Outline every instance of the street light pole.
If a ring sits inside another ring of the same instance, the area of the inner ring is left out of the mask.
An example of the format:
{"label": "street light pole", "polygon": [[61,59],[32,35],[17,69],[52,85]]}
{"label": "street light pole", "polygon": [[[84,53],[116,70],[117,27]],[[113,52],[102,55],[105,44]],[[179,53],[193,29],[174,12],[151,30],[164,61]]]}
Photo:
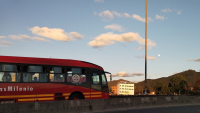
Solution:
{"label": "street light pole", "polygon": [[146,15],[145,20],[146,18],[145,25],[145,95],[147,95],[147,0],[146,1]]}

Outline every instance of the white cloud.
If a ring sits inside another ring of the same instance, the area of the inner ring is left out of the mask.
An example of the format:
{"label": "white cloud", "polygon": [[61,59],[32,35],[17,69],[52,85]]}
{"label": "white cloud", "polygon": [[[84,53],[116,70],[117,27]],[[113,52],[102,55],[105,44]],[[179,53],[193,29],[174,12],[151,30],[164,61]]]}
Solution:
{"label": "white cloud", "polygon": [[196,61],[194,62],[200,61],[200,58],[196,58],[198,59],[190,59],[187,61]]}
{"label": "white cloud", "polygon": [[119,72],[111,75],[113,76],[111,77],[130,77],[132,75],[126,72],[122,71],[123,72]]}
{"label": "white cloud", "polygon": [[[143,22],[145,22],[145,18],[143,18],[136,14],[134,14],[132,15],[133,19]],[[147,22],[150,21],[154,21],[150,18],[152,17],[147,17]]]}
{"label": "white cloud", "polygon": [[31,37],[27,35],[12,35],[8,36],[8,37],[15,40],[31,40],[44,41],[50,41],[48,40],[43,38],[37,37]]}
{"label": "white cloud", "polygon": [[156,60],[156,58],[147,56],[147,59],[154,60]]}
{"label": "white cloud", "polygon": [[[117,73],[113,74],[112,73],[112,77],[125,77],[138,76],[143,76],[145,74],[141,73],[135,73],[131,74],[123,71]],[[109,76],[108,75],[108,77],[109,77]]]}
{"label": "white cloud", "polygon": [[[147,55],[147,59],[154,60],[156,60],[156,58],[148,56]],[[141,58],[145,58],[144,54],[143,56],[136,56],[134,57]]]}
{"label": "white cloud", "polygon": [[145,74],[141,73],[133,73],[133,76],[143,76]]}
{"label": "white cloud", "polygon": [[128,13],[124,13],[124,15],[126,18],[130,18],[131,17]]}
{"label": "white cloud", "polygon": [[94,0],[94,2],[97,2],[104,3],[104,0]]}
{"label": "white cloud", "polygon": [[124,30],[120,25],[116,24],[113,24],[105,26],[105,28],[106,30],[111,29],[112,30],[116,30],[120,32],[122,32]]}
{"label": "white cloud", "polygon": [[7,41],[0,41],[0,46],[8,46],[12,45],[12,43]]}
{"label": "white cloud", "polygon": [[111,21],[114,17],[112,13],[108,10],[107,10],[105,11],[104,11],[98,14],[99,16],[103,17],[103,20],[106,21]]}
{"label": "white cloud", "polygon": [[135,19],[139,21],[145,22],[145,18],[140,17],[139,15],[134,14],[132,15],[133,19]]}
{"label": "white cloud", "polygon": [[143,49],[143,46],[138,46],[140,47],[133,48],[139,50]]}
{"label": "white cloud", "polygon": [[42,41],[50,41],[48,40],[43,38],[37,37],[32,37],[33,40]]}
{"label": "white cloud", "polygon": [[[94,38],[94,40],[88,43],[89,46],[98,47],[109,45],[114,44],[116,42],[128,42],[137,41],[139,44],[144,45],[145,43],[145,39],[144,39],[137,33],[130,32],[121,34],[114,34],[111,32],[109,32],[105,34],[100,34],[100,35]],[[154,42],[149,39],[147,39],[147,43],[149,47],[157,45],[154,43],[156,42]]]}
{"label": "white cloud", "polygon": [[78,39],[76,38],[80,39],[82,38],[82,34],[81,36],[80,34],[76,32],[72,32],[68,33],[66,32],[62,29],[56,28],[51,28],[53,29],[46,27],[41,28],[37,26],[34,27],[29,29],[32,33],[36,35],[41,36],[55,40],[62,41],[70,41],[74,39]]}
{"label": "white cloud", "polygon": [[27,35],[10,35],[9,38],[16,40],[27,40],[31,39],[31,37]]}
{"label": "white cloud", "polygon": [[82,39],[83,36],[76,32],[70,32],[69,34],[74,38],[78,39]]}
{"label": "white cloud", "polygon": [[153,22],[154,21],[150,18],[152,17],[148,17],[147,19],[147,23],[149,21]]}
{"label": "white cloud", "polygon": [[0,36],[0,40],[2,38],[6,38],[6,36]]}
{"label": "white cloud", "polygon": [[169,8],[165,9],[162,9],[161,12],[166,13],[172,12],[173,10]]}
{"label": "white cloud", "polygon": [[166,18],[163,16],[156,15],[156,19],[160,20],[164,20]]}
{"label": "white cloud", "polygon": [[94,15],[97,15],[96,11],[95,13],[94,11]]}
{"label": "white cloud", "polygon": [[181,10],[176,13],[179,15],[180,15],[182,11],[183,10]]}
{"label": "white cloud", "polygon": [[[145,49],[145,44],[142,44],[144,45],[140,45],[139,47],[133,48],[138,50]],[[147,46],[147,49],[152,49],[152,46]]]}
{"label": "white cloud", "polygon": [[118,17],[122,17],[124,15],[120,15],[122,14],[115,12],[117,11],[112,11],[112,14],[117,16]]}

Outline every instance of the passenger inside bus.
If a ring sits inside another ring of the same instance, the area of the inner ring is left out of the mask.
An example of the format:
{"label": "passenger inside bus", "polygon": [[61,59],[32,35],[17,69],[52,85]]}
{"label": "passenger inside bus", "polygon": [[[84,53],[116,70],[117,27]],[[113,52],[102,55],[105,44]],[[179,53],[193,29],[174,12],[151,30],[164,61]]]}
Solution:
{"label": "passenger inside bus", "polygon": [[2,81],[5,82],[10,82],[11,80],[11,76],[9,72],[5,72],[2,78]]}

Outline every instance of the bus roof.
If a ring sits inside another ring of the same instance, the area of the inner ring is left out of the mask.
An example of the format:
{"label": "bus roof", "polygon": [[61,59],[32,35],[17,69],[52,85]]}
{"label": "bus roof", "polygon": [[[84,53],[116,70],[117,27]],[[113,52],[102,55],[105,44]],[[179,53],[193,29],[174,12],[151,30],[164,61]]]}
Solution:
{"label": "bus roof", "polygon": [[103,70],[103,68],[99,66],[98,65],[83,61],[76,60],[66,59],[60,59],[48,58],[44,58],[30,57],[26,57],[10,56],[0,56],[0,63],[11,63],[26,64],[30,64],[45,65],[50,65],[63,66],[67,66],[82,67],[96,68],[97,69]]}

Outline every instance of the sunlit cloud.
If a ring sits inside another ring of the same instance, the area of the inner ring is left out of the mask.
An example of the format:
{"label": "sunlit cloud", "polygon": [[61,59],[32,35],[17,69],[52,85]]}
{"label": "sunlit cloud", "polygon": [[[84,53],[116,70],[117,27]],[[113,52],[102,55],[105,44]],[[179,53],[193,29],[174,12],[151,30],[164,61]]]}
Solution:
{"label": "sunlit cloud", "polygon": [[104,0],[94,0],[94,2],[104,3]]}
{"label": "sunlit cloud", "polygon": [[176,13],[179,15],[180,15],[182,11],[183,10],[181,10]]}
{"label": "sunlit cloud", "polygon": [[145,22],[145,18],[140,17],[139,15],[134,14],[132,15],[133,19],[135,19],[139,21]]}
{"label": "sunlit cloud", "polygon": [[[156,58],[154,57],[147,56],[147,59],[154,60],[156,60]],[[136,56],[134,57],[141,58],[145,58],[144,54],[143,56]]]}
{"label": "sunlit cloud", "polygon": [[108,10],[104,11],[98,14],[100,16],[103,18],[103,21],[111,21],[114,17],[112,13]]}
{"label": "sunlit cloud", "polygon": [[156,19],[161,20],[167,19],[163,16],[156,15]]}
{"label": "sunlit cloud", "polygon": [[130,18],[131,17],[128,13],[124,13],[124,15],[126,18]]}
{"label": "sunlit cloud", "polygon": [[5,36],[0,36],[0,39],[5,38],[7,37]]}
{"label": "sunlit cloud", "polygon": [[[145,45],[141,45],[135,48],[132,49],[135,49],[140,50],[145,49]],[[148,46],[147,44],[147,49],[152,49],[152,46]]]}
{"label": "sunlit cloud", "polygon": [[121,32],[125,30],[119,25],[117,24],[113,24],[105,26],[105,29],[108,30],[108,29],[115,30]]}
{"label": "sunlit cloud", "polygon": [[[137,33],[130,32],[121,34],[114,34],[111,32],[109,32],[105,34],[100,34],[99,36],[95,37],[93,41],[89,42],[88,45],[96,48],[99,47],[110,45],[115,43],[116,42],[130,42],[135,41],[142,45],[146,44],[145,43],[145,39],[144,39]],[[157,45],[156,44],[155,42],[150,40],[151,39],[147,39],[147,44],[149,47]]]}
{"label": "sunlit cloud", "polygon": [[83,36],[76,32],[71,32],[69,33],[73,38],[78,39],[82,39]]}
{"label": "sunlit cloud", "polygon": [[[139,76],[143,76],[145,74],[141,73],[129,73],[122,71],[114,74],[112,74],[112,77],[130,77]],[[109,75],[108,77],[110,77]]]}
{"label": "sunlit cloud", "polygon": [[12,42],[4,41],[0,41],[0,46],[11,46],[12,44]]}
{"label": "sunlit cloud", "polygon": [[42,38],[38,37],[34,36],[36,37],[31,37],[27,35],[10,35],[7,37],[15,40],[31,40],[44,41],[49,41],[49,40]]}
{"label": "sunlit cloud", "polygon": [[154,21],[150,18],[152,17],[148,17],[147,19],[147,23],[149,21],[153,22]]}
{"label": "sunlit cloud", "polygon": [[[136,14],[134,14],[132,15],[133,19],[143,22],[145,22],[145,18],[143,18],[140,16]],[[147,21],[153,21],[150,16],[149,18],[148,16]]]}
{"label": "sunlit cloud", "polygon": [[57,28],[53,28],[43,27],[41,28],[37,26],[34,27],[29,29],[33,34],[44,37],[49,38],[54,40],[63,41],[70,41],[76,39],[81,39],[83,36],[76,32],[72,32],[68,33],[63,30],[64,29]]}
{"label": "sunlit cloud", "polygon": [[161,9],[161,12],[166,13],[172,12],[173,10],[169,8],[165,9]]}
{"label": "sunlit cloud", "polygon": [[115,12],[117,11],[112,11],[112,14],[118,17],[123,17],[123,15],[120,15],[122,14]]}
{"label": "sunlit cloud", "polygon": [[133,48],[139,50],[143,49],[143,46],[138,46],[140,47]]}
{"label": "sunlit cloud", "polygon": [[136,76],[143,76],[145,74],[141,73],[134,73],[131,75]]}
{"label": "sunlit cloud", "polygon": [[198,59],[190,59],[186,61],[193,61],[197,62],[200,61],[200,58],[196,58]]}

